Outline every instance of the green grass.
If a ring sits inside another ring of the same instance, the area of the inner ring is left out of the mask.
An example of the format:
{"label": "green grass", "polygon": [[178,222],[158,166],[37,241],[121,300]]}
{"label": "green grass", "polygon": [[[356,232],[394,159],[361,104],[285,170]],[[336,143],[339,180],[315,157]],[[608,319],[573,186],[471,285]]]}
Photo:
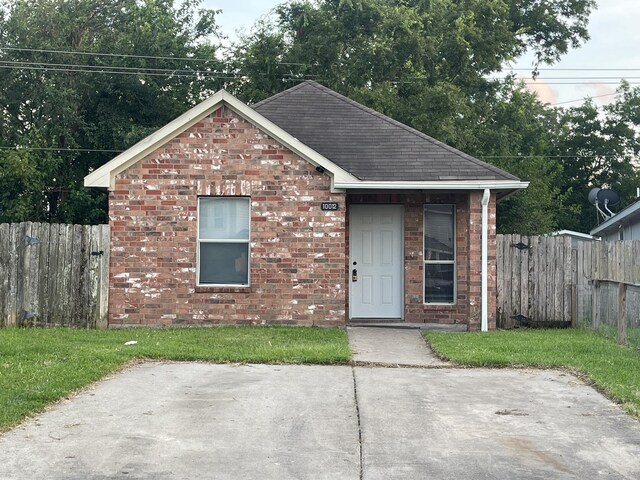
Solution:
{"label": "green grass", "polygon": [[599,389],[613,400],[621,404],[628,413],[640,418],[640,351],[630,348],[618,345],[613,341],[587,330],[575,329],[565,330],[520,330],[498,331],[487,333],[439,333],[425,332],[424,336],[438,355],[461,365],[495,367],[518,366],[570,369],[581,373]]}
{"label": "green grass", "polygon": [[[26,417],[43,410],[48,404],[54,402],[118,369],[127,362],[137,359],[157,359],[179,361],[204,361],[222,363],[286,363],[339,364],[348,362],[351,357],[345,330],[339,329],[291,327],[222,327],[210,328],[98,330],[45,329],[0,329],[0,431],[10,428]],[[137,345],[125,346],[125,341],[136,340]]]}

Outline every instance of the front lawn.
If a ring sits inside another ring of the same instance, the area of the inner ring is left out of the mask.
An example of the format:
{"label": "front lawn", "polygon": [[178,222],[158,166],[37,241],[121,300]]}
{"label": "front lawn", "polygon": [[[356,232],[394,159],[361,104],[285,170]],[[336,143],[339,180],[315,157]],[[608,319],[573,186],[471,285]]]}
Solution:
{"label": "front lawn", "polygon": [[[27,416],[39,412],[47,405],[113,372],[129,361],[142,358],[181,361],[205,361],[223,363],[237,363],[342,364],[348,362],[351,357],[345,330],[341,329],[290,327],[246,327],[103,330],[40,329],[0,329],[0,432],[14,426]],[[124,345],[129,341],[137,341],[136,345]]]}
{"label": "front lawn", "polygon": [[521,366],[553,368],[568,368],[584,374],[595,386],[615,401],[620,403],[626,411],[635,416],[640,418],[640,350],[619,346],[613,341],[587,330],[577,329],[565,330],[514,330],[483,333],[439,333],[427,332],[423,334],[436,353],[442,357],[462,365],[494,367]]}

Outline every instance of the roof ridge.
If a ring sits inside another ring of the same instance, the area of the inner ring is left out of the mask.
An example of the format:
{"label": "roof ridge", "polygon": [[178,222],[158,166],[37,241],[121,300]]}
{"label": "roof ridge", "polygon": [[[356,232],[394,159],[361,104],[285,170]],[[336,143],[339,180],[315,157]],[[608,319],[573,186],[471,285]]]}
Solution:
{"label": "roof ridge", "polygon": [[251,104],[251,108],[255,108],[269,103],[273,100],[278,99],[289,94],[294,92],[299,89],[306,84],[311,83],[316,83],[309,80],[300,83],[299,84],[287,89],[260,101],[252,105]]}
{"label": "roof ridge", "polygon": [[[308,80],[280,94],[299,88],[303,85],[307,84],[335,97],[340,100],[377,117],[386,122],[403,129],[410,133],[430,142],[431,143],[445,149],[458,156],[481,166],[488,168],[498,174],[516,179],[517,177],[493,165],[476,158],[438,140],[418,130],[366,106],[339,93],[317,82]],[[275,98],[275,96],[264,101]]]}

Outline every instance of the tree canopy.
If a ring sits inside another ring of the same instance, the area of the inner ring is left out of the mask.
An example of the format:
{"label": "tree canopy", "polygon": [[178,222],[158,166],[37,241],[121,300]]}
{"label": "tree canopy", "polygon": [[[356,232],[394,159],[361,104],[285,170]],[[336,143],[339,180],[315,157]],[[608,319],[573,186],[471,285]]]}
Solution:
{"label": "tree canopy", "polygon": [[219,73],[223,68],[215,56],[216,46],[210,42],[217,32],[213,11],[198,10],[198,0],[188,0],[176,7],[172,0],[34,0],[2,1],[0,21],[0,124],[2,131],[0,142],[0,193],[0,221],[38,220],[85,223],[106,221],[104,194],[82,187],[83,176],[138,140],[177,116],[208,93],[224,85]]}
{"label": "tree canopy", "polygon": [[106,220],[105,195],[82,187],[82,177],[218,88],[224,87],[248,103],[256,102],[310,78],[434,137],[531,182],[530,187],[499,204],[499,231],[542,234],[557,228],[592,229],[595,218],[585,196],[592,186],[619,188],[625,201],[631,201],[636,182],[637,128],[640,121],[640,91],[622,83],[618,100],[601,110],[588,100],[581,107],[565,109],[544,105],[515,78],[500,74],[506,63],[529,51],[535,55],[534,78],[539,64],[554,64],[571,48],[579,48],[588,38],[587,25],[595,0],[325,0],[283,2],[271,18],[260,22],[228,51],[221,49],[214,11],[199,8],[199,0],[187,0],[177,6],[172,0],[0,0],[0,221],[36,220],[93,223]]}

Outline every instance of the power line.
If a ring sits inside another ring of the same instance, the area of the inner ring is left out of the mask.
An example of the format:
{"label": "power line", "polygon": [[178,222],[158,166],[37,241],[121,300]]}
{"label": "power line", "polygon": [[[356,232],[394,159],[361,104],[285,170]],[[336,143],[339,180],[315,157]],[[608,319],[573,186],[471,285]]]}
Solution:
{"label": "power line", "polygon": [[[137,75],[154,76],[175,77],[198,78],[206,77],[227,80],[231,80],[243,77],[245,74],[238,72],[218,72],[202,70],[193,70],[165,69],[141,67],[127,67],[95,65],[69,64],[60,64],[37,62],[26,62],[4,61],[0,60],[0,69],[49,71],[81,73],[94,73],[115,75],[119,74],[124,75]],[[272,76],[278,76],[287,81],[303,81],[307,79],[318,79],[318,75],[306,74],[302,74],[297,76],[292,73],[284,73],[280,75],[275,74]]]}
{"label": "power line", "polygon": [[[10,47],[0,47],[0,50],[41,53],[56,53],[74,55],[99,56],[127,58],[152,59],[169,60],[194,61],[215,61],[217,59],[196,57],[181,57],[165,56],[143,55],[125,54],[67,50],[45,49]],[[575,67],[571,68],[549,67],[536,68],[535,71],[640,71],[640,68],[589,67]],[[312,65],[296,62],[277,62],[281,65],[291,65],[312,67]],[[533,71],[533,68],[515,67],[505,69],[511,71]]]}
{"label": "power line", "polygon": [[97,149],[71,148],[40,147],[18,146],[0,146],[0,150],[14,150],[19,151],[23,150],[32,151],[54,151],[63,152],[61,151],[70,152],[89,152],[96,153],[94,152],[103,153],[122,153],[123,150]]}
{"label": "power line", "polygon": [[582,102],[586,100],[587,99],[592,99],[606,97],[610,96],[617,95],[620,93],[618,92],[612,92],[612,93],[594,96],[587,97],[579,99],[570,100],[561,102],[554,103],[549,105],[551,106],[561,105],[564,104],[578,102]]}
{"label": "power line", "polygon": [[0,63],[7,64],[2,66],[18,66],[22,65],[29,66],[56,67],[99,69],[104,69],[106,68],[127,71],[134,71],[138,72],[143,71],[157,72],[186,73],[192,74],[197,73],[219,73],[217,72],[213,72],[197,70],[186,70],[162,68],[138,67],[115,66],[99,65],[77,64],[65,64],[41,62],[6,61],[0,59]]}
{"label": "power line", "polygon": [[[595,82],[599,85],[619,85],[620,82],[616,82],[608,81],[602,82],[598,81],[596,82],[592,81],[588,82],[581,82],[577,81],[573,82],[556,82],[558,81],[549,82],[545,81],[544,83],[526,82],[522,82],[526,85],[594,85]],[[635,80],[637,81],[626,82],[630,85],[640,85],[640,80]],[[620,78],[620,80],[625,80],[624,78]],[[575,79],[578,80],[578,78]]]}
{"label": "power line", "polygon": [[[192,61],[207,62],[218,61],[217,59],[211,58],[185,57],[156,56],[146,55],[119,54],[82,51],[55,50],[49,49],[17,48],[19,47],[0,47],[0,50],[40,53],[56,53],[72,55],[79,55],[99,57],[135,58],[138,59],[153,59],[179,61]],[[312,67],[312,65],[296,62],[276,62],[277,65],[292,66],[299,66]]]}
{"label": "power line", "polygon": [[[549,67],[547,68],[539,68],[535,70],[535,71],[598,71],[640,71],[640,68],[609,68],[611,67],[603,68],[598,67],[590,68],[583,67],[577,68],[561,68]],[[510,68],[507,70],[522,71],[534,71],[532,68]]]}
{"label": "power line", "polygon": [[[519,159],[542,158],[555,158],[559,159],[566,158],[590,158],[613,157],[620,156],[615,154],[598,154],[584,155],[580,154],[568,155],[546,155],[542,154],[538,155],[517,155],[477,155],[480,157],[486,159]],[[64,152],[117,153],[121,153],[125,150],[99,149],[71,148],[39,147],[20,146],[0,146],[0,150],[14,150],[19,151],[23,150],[30,151],[53,151]]]}
{"label": "power line", "polygon": [[519,159],[542,158],[552,159],[575,158],[600,158],[604,157],[608,158],[612,158],[622,156],[617,154],[596,154],[584,155],[580,154],[568,155],[547,155],[542,154],[538,155],[497,155],[493,156],[477,155],[484,159]]}
{"label": "power line", "polygon": [[[181,72],[190,72],[186,70],[158,69],[151,69],[128,67],[108,67],[96,65],[82,65],[48,64],[52,66],[25,65],[22,61],[20,65],[0,65],[1,69],[29,70],[52,71],[82,73],[88,73],[132,75],[139,75],[194,78],[209,77],[224,79],[235,79],[246,75],[241,72],[235,73],[223,72],[225,73],[198,70],[191,73],[178,73]],[[307,79],[318,79],[318,75],[306,74],[302,74],[298,76],[288,73],[271,75],[281,77],[285,80],[294,81],[303,81]],[[549,85],[592,85],[595,81],[585,82],[556,81],[550,82],[545,80],[544,84]],[[619,82],[606,81],[604,82],[596,82],[602,85],[618,85]],[[640,85],[640,77],[631,77],[638,80],[628,82],[629,85]],[[526,85],[534,85],[539,84],[534,81],[521,81]],[[565,77],[566,81],[572,79],[581,80],[581,77]],[[412,80],[421,80],[427,78],[421,77],[413,77]],[[408,81],[402,81],[402,83],[411,83]],[[131,70],[123,70],[127,68]],[[61,65],[60,67],[54,65]]]}
{"label": "power line", "polygon": [[216,59],[211,59],[191,57],[177,57],[163,56],[141,55],[106,53],[79,51],[58,50],[46,49],[20,48],[16,47],[0,47],[0,50],[15,51],[39,53],[56,53],[74,55],[113,57],[127,58],[150,59],[169,60],[192,61],[199,61],[204,62],[213,61]]}
{"label": "power line", "polygon": [[176,77],[199,78],[205,76],[222,79],[236,79],[237,75],[211,73],[198,71],[189,74],[177,73],[170,71],[164,73],[152,72],[147,72],[139,70],[135,71],[112,70],[105,68],[99,70],[97,65],[94,69],[80,68],[68,68],[29,66],[22,66],[0,65],[1,69],[35,70],[44,71],[72,72],[75,73],[92,73],[116,75],[114,74],[125,75]]}

